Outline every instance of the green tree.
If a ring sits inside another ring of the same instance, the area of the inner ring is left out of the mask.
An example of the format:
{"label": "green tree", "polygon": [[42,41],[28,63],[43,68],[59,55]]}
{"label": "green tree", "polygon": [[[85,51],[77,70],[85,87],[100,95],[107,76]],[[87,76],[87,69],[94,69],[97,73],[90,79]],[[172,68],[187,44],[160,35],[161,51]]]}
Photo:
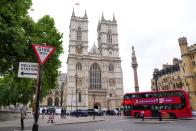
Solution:
{"label": "green tree", "polygon": [[[28,46],[24,46],[26,45],[25,30],[23,28],[22,24],[24,20],[28,17],[28,9],[30,9],[31,5],[31,0],[1,0],[0,3],[0,73],[5,74],[14,71],[11,69],[18,66],[14,66],[18,63],[18,58],[25,56],[24,52]],[[16,71],[16,69],[13,70]]]}
{"label": "green tree", "polygon": [[[37,62],[37,58],[33,50],[32,45],[33,43],[40,44],[46,43],[49,45],[56,47],[56,51],[54,53],[47,62],[47,63],[43,65],[42,85],[42,98],[46,95],[49,90],[56,87],[56,82],[58,74],[58,68],[62,65],[58,59],[63,50],[62,47],[62,36],[55,27],[55,23],[53,19],[49,16],[45,16],[36,23],[32,19],[28,14],[28,10],[30,9],[31,5],[31,0],[1,0],[0,5],[0,73],[3,77],[0,80],[0,98],[1,100],[0,105],[14,104],[18,103],[22,103],[26,104],[31,99],[35,92],[36,80],[32,79],[24,78],[17,78],[18,66],[20,61],[29,62]],[[7,96],[9,96],[9,100],[7,100]]]}

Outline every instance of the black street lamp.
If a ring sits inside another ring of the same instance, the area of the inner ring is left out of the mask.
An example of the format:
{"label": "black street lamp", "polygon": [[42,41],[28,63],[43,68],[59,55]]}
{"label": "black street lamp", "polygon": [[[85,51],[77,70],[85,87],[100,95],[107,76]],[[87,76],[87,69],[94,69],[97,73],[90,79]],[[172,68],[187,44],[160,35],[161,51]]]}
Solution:
{"label": "black street lamp", "polygon": [[71,113],[72,111],[72,107],[73,101],[72,103],[73,99],[73,90],[71,90]]}
{"label": "black street lamp", "polygon": [[76,73],[75,75],[76,83],[75,81],[76,89],[76,116],[78,119],[78,109],[77,96],[77,83],[78,75]]}
{"label": "black street lamp", "polygon": [[64,81],[61,85],[61,108],[63,105],[63,98],[64,86]]}
{"label": "black street lamp", "polygon": [[93,99],[93,107],[94,111],[93,115],[93,119],[95,119],[95,112],[96,114],[95,109],[95,102],[96,94],[94,94],[92,95]]}
{"label": "black street lamp", "polygon": [[160,110],[159,96],[159,95],[157,82],[158,80],[158,71],[155,69],[153,73],[153,78],[155,81],[155,85],[156,91],[158,102],[158,110],[159,120],[162,121],[162,118]]}

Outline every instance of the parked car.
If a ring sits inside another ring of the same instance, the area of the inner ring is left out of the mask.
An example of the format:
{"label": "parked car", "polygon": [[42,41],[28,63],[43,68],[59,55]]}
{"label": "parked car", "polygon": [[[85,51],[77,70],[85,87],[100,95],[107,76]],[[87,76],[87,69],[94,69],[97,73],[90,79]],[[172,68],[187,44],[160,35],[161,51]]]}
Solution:
{"label": "parked car", "polygon": [[55,114],[57,115],[61,115],[61,113],[62,107],[56,107],[55,110]]}
{"label": "parked car", "polygon": [[101,111],[96,109],[88,109],[88,115],[91,116],[95,115],[96,116],[100,116],[104,115],[104,112]]}
{"label": "parked car", "polygon": [[100,110],[98,110],[99,116],[100,116],[104,115],[104,111]]}
{"label": "parked car", "polygon": [[116,115],[116,112],[113,110],[107,110],[106,113],[106,115]]}
{"label": "parked car", "polygon": [[77,109],[79,110],[75,110],[69,114],[71,115],[69,116],[77,116],[79,117],[86,116],[84,117],[88,116],[88,110],[82,109]]}
{"label": "parked car", "polygon": [[119,113],[120,112],[116,109],[114,109],[115,115],[118,115]]}
{"label": "parked car", "polygon": [[196,116],[196,111],[192,111],[192,115],[195,116]]}
{"label": "parked car", "polygon": [[71,111],[66,111],[66,115],[70,115]]}
{"label": "parked car", "polygon": [[91,116],[96,115],[96,113],[94,109],[88,109],[88,115]]}

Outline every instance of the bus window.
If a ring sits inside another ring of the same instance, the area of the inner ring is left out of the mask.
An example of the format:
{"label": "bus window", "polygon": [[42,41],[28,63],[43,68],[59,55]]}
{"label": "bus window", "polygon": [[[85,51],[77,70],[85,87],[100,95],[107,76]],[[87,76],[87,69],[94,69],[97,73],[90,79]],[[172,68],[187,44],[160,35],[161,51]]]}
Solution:
{"label": "bus window", "polygon": [[152,111],[153,109],[154,111],[154,105],[153,105],[150,107]]}
{"label": "bus window", "polygon": [[156,99],[158,97],[157,93],[155,93],[154,96]]}
{"label": "bus window", "polygon": [[173,103],[171,106],[171,110],[175,110],[178,109],[178,105],[173,105]]}
{"label": "bus window", "polygon": [[174,94],[173,92],[169,92],[171,98],[172,96],[173,98]]}
{"label": "bus window", "polygon": [[163,97],[167,97],[167,93],[166,92],[162,92],[164,93],[161,93],[162,98]]}
{"label": "bus window", "polygon": [[150,110],[152,108],[148,105],[144,105],[143,108],[144,106],[144,110]]}
{"label": "bus window", "polygon": [[144,94],[140,94],[141,99],[142,98],[146,98],[146,94],[142,93]]}
{"label": "bus window", "polygon": [[181,108],[184,108],[186,105],[186,100],[185,96],[181,96]]}
{"label": "bus window", "polygon": [[136,95],[134,94],[132,94],[131,98],[136,98]]}
{"label": "bus window", "polygon": [[154,97],[152,93],[146,93],[145,96],[145,98],[153,98]]}
{"label": "bus window", "polygon": [[159,110],[159,109],[158,105],[154,105],[154,110]]}
{"label": "bus window", "polygon": [[174,96],[183,96],[182,92],[174,92]]}
{"label": "bus window", "polygon": [[131,95],[130,94],[126,94],[124,97],[124,99],[130,99],[131,97]]}
{"label": "bus window", "polygon": [[183,93],[181,92],[177,92],[177,96],[183,96]]}
{"label": "bus window", "polygon": [[159,97],[159,98],[164,97],[164,93],[158,93]]}
{"label": "bus window", "polygon": [[165,97],[171,97],[171,93],[170,92],[166,92],[165,95]]}
{"label": "bus window", "polygon": [[136,98],[141,98],[141,94],[136,94],[136,96],[135,94]]}
{"label": "bus window", "polygon": [[165,108],[165,106],[164,105],[160,105],[159,108],[160,110],[164,110]]}

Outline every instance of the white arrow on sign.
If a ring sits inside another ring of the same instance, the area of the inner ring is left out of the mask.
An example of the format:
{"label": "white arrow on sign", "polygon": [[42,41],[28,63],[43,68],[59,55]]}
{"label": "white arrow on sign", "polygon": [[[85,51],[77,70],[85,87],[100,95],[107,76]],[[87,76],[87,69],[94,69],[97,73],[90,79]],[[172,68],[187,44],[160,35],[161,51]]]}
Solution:
{"label": "white arrow on sign", "polygon": [[18,77],[25,78],[32,78],[36,79],[38,74],[38,63],[23,62],[19,62],[19,64]]}

